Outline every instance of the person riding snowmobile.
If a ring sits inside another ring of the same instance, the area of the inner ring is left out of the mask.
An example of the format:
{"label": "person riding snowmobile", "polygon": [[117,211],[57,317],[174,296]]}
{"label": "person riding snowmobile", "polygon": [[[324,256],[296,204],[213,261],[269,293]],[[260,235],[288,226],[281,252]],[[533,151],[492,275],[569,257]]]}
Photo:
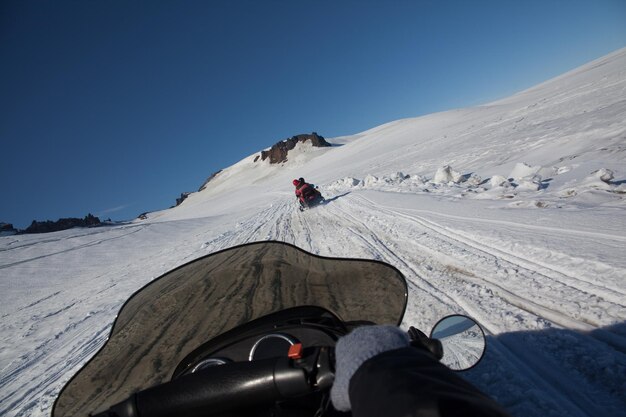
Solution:
{"label": "person riding snowmobile", "polygon": [[301,177],[298,179],[294,179],[292,182],[295,187],[296,187],[295,192],[297,198],[302,208],[309,207],[313,204],[317,203],[321,196],[319,192],[313,184],[306,183],[305,179]]}

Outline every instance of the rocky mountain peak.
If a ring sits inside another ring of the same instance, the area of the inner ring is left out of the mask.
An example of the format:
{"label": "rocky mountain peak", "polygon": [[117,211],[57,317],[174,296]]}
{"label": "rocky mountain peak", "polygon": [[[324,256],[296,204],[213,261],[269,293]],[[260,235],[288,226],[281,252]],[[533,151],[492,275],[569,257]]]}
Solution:
{"label": "rocky mountain peak", "polygon": [[289,151],[295,148],[298,143],[303,142],[310,141],[314,147],[328,147],[332,145],[314,131],[310,134],[300,134],[274,144],[269,150],[262,151],[260,155],[255,158],[254,162],[257,162],[259,159],[263,161],[269,158],[270,164],[276,164],[285,162]]}

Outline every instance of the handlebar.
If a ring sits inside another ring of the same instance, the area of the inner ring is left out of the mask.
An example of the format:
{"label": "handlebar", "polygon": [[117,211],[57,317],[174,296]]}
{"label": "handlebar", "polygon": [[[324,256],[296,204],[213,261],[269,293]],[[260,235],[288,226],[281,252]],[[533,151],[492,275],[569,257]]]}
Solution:
{"label": "handlebar", "polygon": [[[174,380],[136,393],[105,411],[92,416],[94,417],[165,417],[174,415],[182,417],[198,417],[223,413],[234,410],[270,405],[280,401],[302,396],[331,387],[334,381],[334,347],[311,347],[304,350],[303,355],[296,358],[281,357],[243,362],[236,362],[206,368],[194,373],[184,375]],[[427,337],[423,332],[411,327],[408,333],[413,346],[429,351],[439,359],[443,356],[441,342]]]}
{"label": "handlebar", "polygon": [[292,359],[282,357],[246,362],[238,362],[208,368],[134,394],[124,401],[115,405],[105,412],[94,415],[94,417],[164,417],[174,415],[184,417],[197,417],[221,413],[237,408],[248,408],[305,395],[318,390],[328,388],[332,385],[334,374],[330,364],[330,348],[310,348],[308,354],[300,359]]}

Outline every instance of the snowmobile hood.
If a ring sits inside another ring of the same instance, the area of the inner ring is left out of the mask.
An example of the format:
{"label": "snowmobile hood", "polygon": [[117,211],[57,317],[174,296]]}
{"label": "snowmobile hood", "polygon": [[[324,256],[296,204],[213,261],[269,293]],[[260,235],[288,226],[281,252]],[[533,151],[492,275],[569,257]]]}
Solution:
{"label": "snowmobile hood", "polygon": [[231,329],[271,313],[294,307],[308,305],[322,307],[332,312],[344,321],[368,321],[379,324],[400,325],[406,307],[407,287],[404,277],[396,268],[379,261],[331,258],[311,254],[289,244],[273,241],[241,245],[203,257],[172,270],[139,290],[125,303],[113,325],[109,339],[96,355],[65,386],[54,405],[52,416],[86,416],[95,411],[107,408],[123,400],[133,393],[169,381],[181,360],[203,343]]}

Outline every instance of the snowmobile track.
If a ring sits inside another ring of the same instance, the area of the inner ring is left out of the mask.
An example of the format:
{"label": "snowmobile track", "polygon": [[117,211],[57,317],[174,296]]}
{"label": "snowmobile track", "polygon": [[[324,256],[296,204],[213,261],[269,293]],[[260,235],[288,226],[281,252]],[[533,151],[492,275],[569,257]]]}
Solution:
{"label": "snowmobile track", "polygon": [[351,233],[358,239],[362,240],[367,246],[370,252],[379,259],[387,262],[399,268],[404,274],[412,285],[429,294],[442,304],[450,307],[459,304],[453,299],[444,293],[426,279],[424,279],[414,266],[408,261],[409,257],[400,256],[392,249],[388,247],[371,227],[360,220],[346,210],[337,206],[335,214],[339,213],[342,215],[334,217],[347,220],[358,228],[347,227],[347,230]]}
{"label": "snowmobile track", "polygon": [[[518,342],[510,343],[505,340],[491,339],[491,345],[500,351],[510,364],[532,381],[536,387],[541,387],[553,397],[562,399],[559,403],[566,409],[568,415],[597,415],[602,409],[595,406],[580,386],[563,384],[569,377],[557,371],[558,366],[549,366],[550,359],[541,354],[534,356],[530,352],[540,353],[533,349]],[[510,292],[495,281],[483,278],[489,274],[482,274],[475,276],[466,273],[462,279],[478,285],[501,289],[498,295],[511,304],[534,315],[545,316],[556,323],[560,323],[565,327],[571,327],[583,330],[594,330],[592,334],[587,333],[581,335],[593,338],[623,352],[623,342],[619,336],[581,321],[572,321],[572,318],[555,310],[538,304],[524,297],[520,297]],[[394,210],[387,210],[379,208],[379,213],[385,213],[391,217],[414,222],[422,228],[428,229],[431,235],[452,243],[458,250],[483,253],[494,256],[499,256],[489,251],[490,247],[482,245],[475,241],[468,242],[461,236],[460,240],[451,231],[431,222],[421,218],[417,219]],[[492,327],[492,318],[487,317],[463,299],[458,299],[458,305],[470,315],[477,318],[486,325],[489,333],[501,332],[498,326]],[[523,359],[528,363],[536,363],[535,371],[529,371],[523,361],[518,360],[517,356],[522,350],[525,354]],[[363,199],[363,205],[368,204],[371,211],[376,209],[375,203],[361,196],[354,196],[359,199]],[[511,268],[510,261],[495,264],[497,268]],[[533,273],[532,269],[528,269],[529,273]],[[518,265],[518,269],[523,269]]]}
{"label": "snowmobile track", "polygon": [[[391,215],[403,218],[414,222],[425,228],[429,229],[443,238],[452,241],[455,246],[464,247],[468,250],[476,252],[476,256],[491,258],[499,270],[515,271],[515,275],[518,280],[522,278],[532,281],[543,280],[541,284],[545,288],[553,289],[555,285],[559,287],[558,295],[562,298],[563,291],[567,291],[566,286],[578,292],[582,292],[593,298],[597,296],[593,293],[589,293],[587,287],[583,288],[572,285],[571,281],[578,282],[577,278],[563,279],[560,273],[540,266],[528,260],[480,243],[475,240],[452,231],[422,217],[410,216],[395,210],[383,209]],[[592,330],[597,327],[601,327],[602,323],[595,321],[591,316],[571,317],[538,302],[516,294],[511,288],[507,288],[490,277],[498,275],[481,273],[476,275],[481,277],[479,281],[490,283],[503,296],[509,300],[512,304],[538,315],[549,319],[565,327],[579,328],[581,330]],[[609,299],[620,309],[624,308],[619,301],[626,299],[626,297],[619,297],[615,294],[603,293],[605,299]],[[373,205],[372,201],[360,196],[359,197]],[[543,269],[541,272],[533,268],[533,266]],[[595,288],[602,293],[602,288]]]}

